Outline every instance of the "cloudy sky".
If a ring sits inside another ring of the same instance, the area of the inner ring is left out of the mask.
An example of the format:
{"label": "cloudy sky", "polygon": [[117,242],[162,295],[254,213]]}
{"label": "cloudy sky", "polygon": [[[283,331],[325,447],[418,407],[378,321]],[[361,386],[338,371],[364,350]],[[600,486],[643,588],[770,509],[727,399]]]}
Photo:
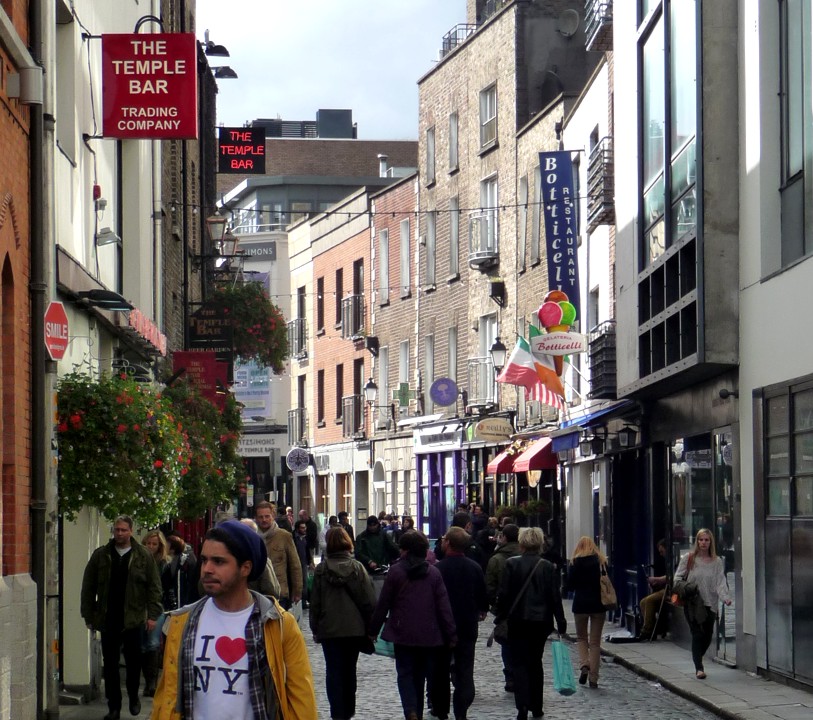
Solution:
{"label": "cloudy sky", "polygon": [[210,57],[210,65],[227,64],[240,76],[235,80],[220,80],[217,104],[218,124],[240,126],[253,119],[281,117],[286,120],[315,120],[317,109],[352,109],[360,139],[416,139],[418,114],[417,80],[435,64],[443,35],[465,19],[465,0],[228,0],[197,0],[197,33],[200,41],[208,27],[211,41],[228,47],[230,58]]}

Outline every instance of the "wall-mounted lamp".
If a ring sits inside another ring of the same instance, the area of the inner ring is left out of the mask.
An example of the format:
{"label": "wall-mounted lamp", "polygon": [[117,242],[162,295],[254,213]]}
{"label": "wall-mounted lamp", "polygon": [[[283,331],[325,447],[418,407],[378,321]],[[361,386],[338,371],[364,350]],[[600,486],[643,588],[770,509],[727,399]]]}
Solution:
{"label": "wall-mounted lamp", "polygon": [[95,241],[97,246],[103,246],[113,244],[122,244],[122,239],[109,227],[104,227],[96,233]]}
{"label": "wall-mounted lamp", "polygon": [[498,336],[497,336],[489,351],[492,359],[494,370],[498,373],[502,370],[505,365],[507,354],[507,349]]}
{"label": "wall-mounted lamp", "polygon": [[570,450],[568,449],[558,450],[557,455],[558,460],[561,464],[567,462],[570,458]]}
{"label": "wall-mounted lamp", "polygon": [[605,448],[606,426],[604,429],[605,437],[600,436],[594,432],[591,436],[586,429],[582,434],[579,444],[580,453],[583,457],[587,457],[591,455],[598,455],[603,453]]}
{"label": "wall-mounted lamp", "polygon": [[126,311],[133,310],[134,306],[117,293],[109,290],[96,288],[91,290],[77,292],[77,296],[81,299],[86,301],[88,305],[110,311]]}
{"label": "wall-mounted lamp", "polygon": [[625,448],[632,447],[636,444],[637,436],[637,428],[630,426],[624,426],[618,433],[618,442],[620,447]]}
{"label": "wall-mounted lamp", "polygon": [[366,336],[364,340],[365,344],[365,348],[370,352],[373,357],[377,357],[379,353],[379,338],[376,336]]}
{"label": "wall-mounted lamp", "polygon": [[228,66],[220,66],[211,68],[214,72],[214,79],[237,79],[238,77],[237,73],[233,69]]}
{"label": "wall-mounted lamp", "polygon": [[721,399],[727,399],[730,397],[738,398],[738,391],[734,390],[730,390],[726,388],[720,389],[718,394]]}
{"label": "wall-mounted lamp", "polygon": [[230,57],[229,51],[222,45],[216,44],[209,39],[209,31],[207,28],[204,33],[204,51],[207,56]]}
{"label": "wall-mounted lamp", "polygon": [[371,406],[375,404],[377,397],[378,390],[378,386],[372,378],[369,378],[365,384],[363,390],[366,402]]}

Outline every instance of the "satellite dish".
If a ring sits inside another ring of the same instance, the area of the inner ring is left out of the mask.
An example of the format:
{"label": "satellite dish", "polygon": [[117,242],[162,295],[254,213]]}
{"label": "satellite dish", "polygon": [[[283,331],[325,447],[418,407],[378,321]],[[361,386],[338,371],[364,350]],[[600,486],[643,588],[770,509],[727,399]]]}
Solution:
{"label": "satellite dish", "polygon": [[557,30],[563,37],[572,37],[578,29],[580,24],[580,17],[578,12],[573,9],[567,9],[561,13],[557,21]]}

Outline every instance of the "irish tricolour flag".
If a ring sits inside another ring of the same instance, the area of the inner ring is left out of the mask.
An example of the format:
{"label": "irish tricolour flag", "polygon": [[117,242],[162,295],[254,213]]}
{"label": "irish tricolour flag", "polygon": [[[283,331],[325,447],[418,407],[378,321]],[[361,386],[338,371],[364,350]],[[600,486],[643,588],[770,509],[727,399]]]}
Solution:
{"label": "irish tricolour flag", "polygon": [[534,395],[535,387],[540,384],[549,391],[560,397],[564,397],[564,390],[560,379],[554,371],[552,359],[546,356],[536,357],[532,355],[530,347],[524,338],[518,336],[516,344],[509,357],[505,367],[497,377],[496,381],[525,387],[527,395]]}

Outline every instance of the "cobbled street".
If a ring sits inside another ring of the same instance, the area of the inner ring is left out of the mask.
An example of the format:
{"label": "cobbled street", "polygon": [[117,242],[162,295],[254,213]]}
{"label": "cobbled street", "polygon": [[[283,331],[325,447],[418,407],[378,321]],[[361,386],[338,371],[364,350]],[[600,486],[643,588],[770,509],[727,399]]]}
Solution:
{"label": "cobbled street", "polygon": [[[640,718],[652,720],[707,720],[717,716],[612,662],[603,662],[597,690],[579,686],[577,693],[566,698],[553,691],[550,651],[546,646],[545,657],[545,685],[544,708],[546,720],[594,720]],[[360,655],[358,666],[357,720],[398,720],[403,717],[397,689],[394,660],[385,657]],[[499,648],[495,645],[491,648],[486,647],[486,637],[491,628],[490,619],[481,625],[481,637],[478,643],[475,667],[476,697],[467,720],[513,720],[516,716],[512,694],[504,691]],[[305,632],[313,670],[320,718],[331,718],[325,689],[323,656],[320,648],[312,640],[310,633]],[[576,646],[568,642],[575,668]],[[303,626],[307,631],[307,617],[303,617]],[[435,716],[425,713],[426,720]]]}

